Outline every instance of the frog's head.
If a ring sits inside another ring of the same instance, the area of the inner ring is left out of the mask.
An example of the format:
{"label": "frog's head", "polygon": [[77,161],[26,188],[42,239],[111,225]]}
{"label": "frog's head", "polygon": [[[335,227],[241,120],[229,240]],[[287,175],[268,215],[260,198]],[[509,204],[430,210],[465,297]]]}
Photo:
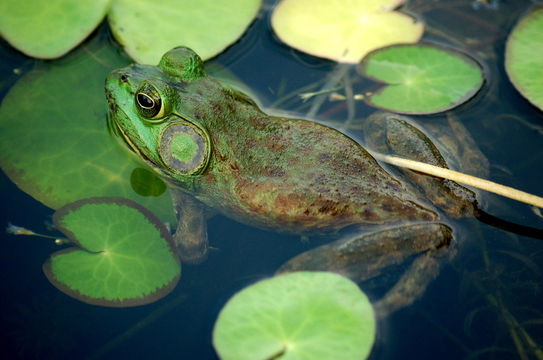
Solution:
{"label": "frog's head", "polygon": [[106,81],[106,96],[109,106],[109,120],[131,150],[158,172],[179,182],[187,182],[190,177],[202,173],[207,166],[211,152],[211,144],[209,136],[205,128],[195,121],[183,111],[183,104],[190,103],[192,95],[186,89],[193,83],[206,76],[199,56],[188,48],[180,47],[167,52],[162,58],[158,66],[140,65],[133,65],[111,72]]}

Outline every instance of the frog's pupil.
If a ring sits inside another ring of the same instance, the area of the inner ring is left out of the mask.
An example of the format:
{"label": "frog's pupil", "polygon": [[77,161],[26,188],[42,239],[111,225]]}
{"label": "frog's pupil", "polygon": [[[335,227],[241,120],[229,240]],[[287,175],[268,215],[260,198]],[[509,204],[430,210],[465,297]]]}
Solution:
{"label": "frog's pupil", "polygon": [[148,96],[144,94],[140,93],[137,94],[137,99],[138,103],[142,108],[149,109],[153,107],[155,105],[153,100]]}

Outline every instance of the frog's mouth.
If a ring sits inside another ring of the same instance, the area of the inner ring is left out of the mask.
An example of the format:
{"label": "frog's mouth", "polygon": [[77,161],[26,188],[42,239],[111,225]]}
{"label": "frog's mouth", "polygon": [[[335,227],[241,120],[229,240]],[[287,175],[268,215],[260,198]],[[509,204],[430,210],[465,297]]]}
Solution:
{"label": "frog's mouth", "polygon": [[[140,159],[144,159],[142,160],[154,169],[158,166],[142,152],[132,141],[127,135],[122,128],[115,118],[112,114],[114,112],[120,112],[123,116],[127,117],[123,110],[114,104],[110,103],[110,110],[107,115],[107,122],[109,131],[116,137],[114,138],[120,139],[124,143],[124,147],[126,148],[136,155]],[[113,110],[112,107],[116,107]]]}

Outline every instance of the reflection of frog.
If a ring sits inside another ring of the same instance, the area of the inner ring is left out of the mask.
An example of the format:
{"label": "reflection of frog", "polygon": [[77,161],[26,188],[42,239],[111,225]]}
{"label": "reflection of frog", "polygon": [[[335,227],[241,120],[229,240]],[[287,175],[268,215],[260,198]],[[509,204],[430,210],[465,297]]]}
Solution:
{"label": "reflection of frog", "polygon": [[[450,229],[445,225],[437,223],[438,215],[431,205],[423,205],[417,199],[421,192],[456,216],[472,211],[472,193],[454,183],[437,180],[430,186],[415,180],[415,186],[403,184],[388,173],[357,143],[337,130],[306,120],[272,117],[262,112],[248,96],[226,86],[205,74],[199,57],[188,48],[176,48],[165,54],[158,66],[134,65],[112,72],[106,81],[106,94],[110,108],[110,119],[131,149],[166,180],[170,186],[179,221],[175,238],[182,259],[187,262],[200,262],[206,257],[207,245],[204,206],[243,223],[289,233],[304,234],[334,232],[347,227],[369,229],[386,226],[385,230],[356,237],[357,241],[348,242],[344,240],[299,256],[284,266],[283,270],[322,267],[324,263],[338,271],[360,280],[376,275],[385,266],[399,263],[414,255],[419,254],[399,281],[377,305],[380,312],[385,313],[410,303],[420,294],[439,269],[439,264],[452,238]],[[394,141],[395,133],[407,129],[414,139],[412,143],[426,148],[417,150],[423,158],[427,156],[443,161],[437,150],[422,133],[402,120],[388,117],[388,132],[396,151],[402,152],[405,142]],[[329,250],[319,257],[310,255],[323,249]]]}

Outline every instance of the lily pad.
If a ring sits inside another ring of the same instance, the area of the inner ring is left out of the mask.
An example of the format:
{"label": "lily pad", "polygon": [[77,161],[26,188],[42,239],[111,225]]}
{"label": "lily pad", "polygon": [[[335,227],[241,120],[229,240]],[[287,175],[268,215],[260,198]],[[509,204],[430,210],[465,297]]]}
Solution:
{"label": "lily pad", "polygon": [[81,200],[67,205],[56,212],[53,219],[56,227],[60,230],[77,246],[54,253],[43,267],[45,274],[52,284],[68,295],[90,304],[117,307],[126,307],[147,304],[161,298],[167,294],[177,285],[181,272],[180,263],[172,249],[171,236],[163,224],[150,212],[133,201],[120,198],[104,197]]}
{"label": "lily pad", "polygon": [[212,57],[223,51],[226,47],[234,42],[241,36],[257,14],[261,4],[261,0],[163,0],[159,2],[152,0],[117,0],[113,2],[108,17],[112,31],[117,40],[124,46],[125,50],[136,62],[145,64],[156,65],[165,52],[177,46],[186,46],[191,48],[199,54],[204,60]]}
{"label": "lily pad", "polygon": [[56,58],[62,56],[83,41],[97,26],[103,19],[109,6],[110,0],[18,0],[1,0],[0,5],[0,34],[13,46],[29,56],[46,59]]}
{"label": "lily pad", "polygon": [[95,40],[59,61],[43,63],[19,80],[3,100],[0,111],[0,166],[12,181],[24,191],[51,208],[58,208],[66,204],[83,198],[99,196],[118,196],[132,199],[150,209],[164,221],[175,222],[169,191],[162,192],[160,196],[145,196],[139,195],[159,195],[157,191],[145,194],[139,185],[135,192],[131,184],[133,169],[142,167],[141,163],[118,144],[107,129],[106,112],[107,107],[104,95],[104,78],[111,70],[127,65],[127,60],[120,57],[112,47]]}
{"label": "lily pad", "polygon": [[345,63],[357,63],[367,54],[373,50],[393,44],[404,43],[416,43],[422,35],[424,30],[424,25],[409,15],[398,12],[392,10],[403,4],[403,0],[284,0],[276,6],[272,16],[272,27],[279,38],[288,45],[307,53]]}
{"label": "lily pad", "polygon": [[397,45],[374,51],[362,60],[359,66],[359,70],[362,75],[388,85],[365,97],[366,101],[369,105],[399,113],[410,114],[431,114],[451,109],[465,102],[474,96],[479,90],[484,82],[484,78],[481,67],[478,62],[464,54],[453,50],[429,44],[418,45]]}
{"label": "lily pad", "polygon": [[326,272],[294,272],[261,281],[242,290],[231,298],[221,311],[215,324],[213,335],[213,344],[221,359],[251,360],[258,359],[324,359],[347,360],[362,359],[368,356],[375,338],[375,320],[371,304],[355,283],[339,275]]}
{"label": "lily pad", "polygon": [[527,15],[520,20],[511,33],[507,41],[505,61],[505,67],[510,80],[519,92],[534,105],[543,111],[543,6],[533,10]]}

